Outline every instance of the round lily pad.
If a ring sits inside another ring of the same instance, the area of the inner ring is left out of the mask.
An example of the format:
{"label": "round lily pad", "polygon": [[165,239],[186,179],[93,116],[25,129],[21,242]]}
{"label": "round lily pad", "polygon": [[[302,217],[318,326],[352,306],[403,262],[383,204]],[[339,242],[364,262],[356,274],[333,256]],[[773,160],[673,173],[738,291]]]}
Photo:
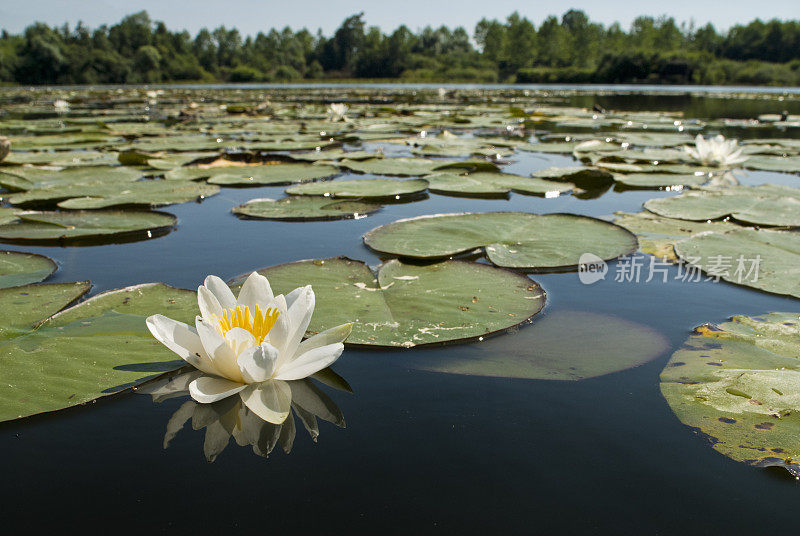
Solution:
{"label": "round lily pad", "polygon": [[344,198],[382,199],[413,196],[423,193],[428,187],[428,181],[421,179],[365,179],[363,180],[327,181],[292,186],[286,189],[286,193],[291,195],[314,196],[326,196]]}
{"label": "round lily pad", "polygon": [[336,162],[337,165],[356,172],[363,173],[386,175],[403,176],[420,176],[430,174],[439,166],[448,162],[443,160],[436,160],[420,158],[404,158],[380,158],[364,160],[352,160],[346,159]]}
{"label": "round lily pad", "polygon": [[[376,275],[363,262],[344,258],[332,258],[321,260],[305,260],[258,270],[268,278],[275,292],[286,293],[299,286],[311,284],[316,296],[316,308],[309,327],[308,336],[347,322],[354,322],[353,331],[345,343],[359,345],[395,347],[410,347],[428,344],[469,340],[499,332],[526,321],[542,309],[546,296],[539,285],[524,275],[478,263],[451,261],[423,266],[409,265],[392,259],[380,266]],[[233,284],[241,283],[244,278],[238,278]]]}
{"label": "round lily pad", "polygon": [[0,288],[5,288],[31,284],[41,282],[57,270],[57,265],[53,260],[45,256],[31,253],[12,251],[0,251]]}
{"label": "round lily pad", "polygon": [[209,183],[226,186],[273,185],[280,185],[311,181],[336,175],[339,171],[332,166],[297,163],[278,163],[276,164],[249,166],[224,166],[204,168],[190,167],[185,167],[172,170],[165,174],[165,178],[171,180],[194,180],[207,178]]}
{"label": "round lily pad", "polygon": [[614,180],[619,183],[631,188],[656,188],[683,185],[681,186],[699,186],[707,182],[710,178],[706,175],[689,175],[649,173],[633,173],[629,174],[615,173]]}
{"label": "round lily pad", "polygon": [[725,190],[706,190],[685,192],[679,196],[649,200],[644,205],[645,209],[665,217],[697,221],[720,219],[729,216],[739,221],[757,225],[790,226],[800,226],[800,189],[768,185],[764,187],[738,187]]}
{"label": "round lily pad", "polygon": [[726,232],[711,232],[698,234],[676,243],[674,250],[684,261],[700,268],[705,272],[729,282],[773,293],[792,296],[800,298],[800,233],[788,231],[759,230],[746,228],[741,228]]}
{"label": "round lily pad", "polygon": [[800,313],[771,313],[760,317],[737,316],[718,326],[704,325],[697,328],[681,349],[673,354],[661,375],[661,392],[680,421],[695,430],[717,451],[735,460],[759,467],[777,466],[787,468],[794,476],[800,476],[800,361]]}
{"label": "round lily pad", "polygon": [[468,196],[481,196],[504,195],[512,192],[535,195],[557,195],[571,191],[575,186],[569,183],[552,181],[503,173],[478,172],[469,174],[437,173],[423,177],[429,182],[428,190],[435,193]]}
{"label": "round lily pad", "polygon": [[[143,205],[155,207],[200,200],[217,194],[220,190],[219,186],[189,181],[142,181],[114,187],[105,186],[83,191],[86,195],[82,197],[72,197],[57,204],[59,207],[69,209],[99,209],[118,206],[132,206]],[[62,194],[70,193],[68,188]]]}
{"label": "round lily pad", "polygon": [[[412,366],[419,369],[454,374],[497,377],[554,380],[582,380],[632,368],[654,359],[669,349],[669,344],[665,337],[649,327],[613,316],[579,311],[557,311],[535,320],[532,325],[511,331],[506,336],[469,345],[444,355],[439,352],[433,357],[421,354],[410,357]],[[565,329],[570,334],[564,337]]]}
{"label": "round lily pad", "polygon": [[69,212],[23,212],[18,214],[18,220],[12,223],[0,225],[0,240],[19,242],[55,241],[60,242],[83,239],[101,238],[105,239],[127,236],[133,237],[141,232],[142,238],[150,238],[154,234],[170,230],[178,220],[171,214],[154,211],[145,212],[129,211],[71,211]]}
{"label": "round lily pad", "polygon": [[381,208],[380,204],[370,203],[354,200],[333,200],[324,197],[304,196],[291,196],[276,200],[267,198],[255,199],[232,209],[233,213],[251,218],[290,221],[315,221],[354,218],[374,212]]}
{"label": "round lily pad", "polygon": [[147,284],[103,293],[51,317],[36,330],[8,341],[0,349],[0,420],[8,420],[78,405],[137,384],[159,373],[180,368],[185,363],[153,338],[146,328],[146,316],[159,313],[184,322],[192,322],[197,311],[196,294],[192,291],[175,289],[162,284]]}
{"label": "round lily pad", "polygon": [[551,214],[541,215],[513,212],[484,213],[443,214],[404,219],[373,229],[363,236],[365,244],[376,251],[408,258],[431,260],[441,259],[483,248],[489,260],[498,266],[536,270],[576,267],[581,254],[591,253],[607,261],[637,250],[637,237],[623,228],[599,219],[569,214]]}

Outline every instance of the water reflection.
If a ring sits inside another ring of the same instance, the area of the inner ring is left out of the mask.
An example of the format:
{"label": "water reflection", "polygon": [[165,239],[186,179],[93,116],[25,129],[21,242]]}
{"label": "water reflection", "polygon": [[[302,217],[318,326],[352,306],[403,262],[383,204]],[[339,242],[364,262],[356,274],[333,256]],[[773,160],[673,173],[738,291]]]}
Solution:
{"label": "water reflection", "polygon": [[[266,457],[279,445],[287,455],[291,452],[296,435],[296,417],[309,434],[312,440],[316,442],[320,432],[318,418],[343,428],[347,425],[340,409],[332,399],[314,383],[310,378],[331,387],[353,393],[346,381],[330,369],[326,369],[306,379],[281,382],[283,388],[291,394],[291,408],[285,420],[280,425],[265,421],[248,408],[238,394],[210,404],[201,404],[190,398],[180,406],[167,423],[163,444],[165,450],[189,421],[193,430],[206,429],[203,450],[207,461],[213,462],[229,443],[232,436],[238,446],[250,446],[256,455]],[[151,395],[155,403],[178,397],[189,397],[189,384],[203,374],[193,370],[163,378],[140,388],[138,392]]]}

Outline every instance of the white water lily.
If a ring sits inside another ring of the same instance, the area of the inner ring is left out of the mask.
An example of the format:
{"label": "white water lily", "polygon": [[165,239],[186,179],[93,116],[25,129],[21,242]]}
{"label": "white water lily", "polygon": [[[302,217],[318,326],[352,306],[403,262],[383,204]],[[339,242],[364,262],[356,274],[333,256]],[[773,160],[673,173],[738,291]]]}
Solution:
{"label": "white water lily", "polygon": [[10,141],[7,137],[0,136],[0,161],[4,160],[4,159],[10,152],[11,146]]}
{"label": "white water lily", "polygon": [[742,156],[742,148],[739,147],[737,140],[726,140],[724,136],[718,135],[707,140],[701,135],[697,135],[695,141],[695,148],[684,146],[684,149],[688,155],[704,165],[719,167],[726,167],[741,163],[747,160],[748,156]]}
{"label": "white water lily", "polygon": [[53,104],[55,111],[60,113],[63,112],[67,112],[69,109],[69,104],[66,100],[60,99],[58,99],[53,102]]}
{"label": "white water lily", "polygon": [[274,296],[266,277],[254,272],[244,282],[237,300],[229,287],[218,277],[209,275],[198,289],[198,302],[201,315],[196,317],[195,328],[161,315],[150,316],[146,323],[154,337],[204,374],[189,383],[189,391],[193,399],[201,403],[213,403],[238,393],[249,409],[266,421],[279,425],[288,416],[291,402],[291,391],[286,381],[303,379],[331,365],[342,354],[344,341],[352,329],[352,323],[338,326],[302,340],[313,314],[315,297],[311,286],[299,287],[288,294]]}
{"label": "white water lily", "polygon": [[346,104],[342,103],[332,103],[327,107],[328,120],[334,122],[346,121],[347,119],[346,114],[350,108]]}

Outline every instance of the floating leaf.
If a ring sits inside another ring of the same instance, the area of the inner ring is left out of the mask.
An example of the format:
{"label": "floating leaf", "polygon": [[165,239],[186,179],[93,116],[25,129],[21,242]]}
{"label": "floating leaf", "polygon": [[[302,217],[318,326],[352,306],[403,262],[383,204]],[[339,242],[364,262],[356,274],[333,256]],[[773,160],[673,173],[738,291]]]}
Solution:
{"label": "floating leaf", "polygon": [[[451,261],[425,266],[415,266],[391,260],[380,266],[377,277],[364,263],[345,258],[333,258],[322,260],[306,260],[258,270],[268,278],[275,292],[286,293],[299,286],[309,284],[314,288],[317,303],[309,330],[309,335],[348,322],[354,322],[353,330],[346,342],[350,344],[377,346],[406,347],[471,339],[501,331],[525,321],[537,313],[544,305],[545,295],[539,285],[523,275],[478,263]],[[243,282],[241,277],[233,283]]]}
{"label": "floating leaf", "polygon": [[151,234],[172,229],[178,220],[172,215],[164,212],[106,211],[77,211],[75,212],[23,212],[18,215],[18,220],[12,223],[0,225],[0,239],[17,242],[40,241],[68,241],[77,239],[121,237],[141,233]]}
{"label": "floating leaf", "polygon": [[425,354],[412,355],[411,362],[415,368],[444,373],[497,377],[555,380],[580,380],[604,375],[638,366],[659,356],[670,348],[665,337],[651,328],[613,316],[579,311],[557,311],[535,320],[532,325],[513,330],[506,336],[463,347],[444,355],[440,351],[430,358]]}
{"label": "floating leaf", "polygon": [[0,288],[0,341],[21,335],[28,332],[41,322],[81,297],[91,289],[91,283],[87,281],[82,282],[64,283],[32,284],[10,288]]}
{"label": "floating leaf", "polygon": [[707,182],[710,178],[706,175],[686,175],[672,174],[642,173],[624,174],[618,173],[613,175],[615,181],[628,187],[635,188],[657,188],[675,186],[699,186]]}
{"label": "floating leaf", "polygon": [[775,156],[752,156],[742,164],[745,168],[758,170],[779,172],[792,173],[800,172],[800,156],[789,156],[785,157]]}
{"label": "floating leaf", "polygon": [[800,298],[800,232],[761,230],[742,228],[723,233],[714,232],[695,235],[676,244],[675,251],[686,262],[729,282],[778,294],[794,296]]}
{"label": "floating leaf", "polygon": [[408,258],[432,260],[445,258],[483,247],[490,262],[503,267],[545,270],[577,266],[579,257],[585,253],[593,253],[606,261],[636,251],[637,241],[633,234],[619,226],[593,218],[569,214],[551,214],[541,215],[511,212],[487,213],[444,214],[399,220],[372,230],[363,236],[365,244],[376,251]]}
{"label": "floating leaf", "polygon": [[781,466],[800,477],[800,389],[800,316],[796,313],[771,313],[760,317],[737,316],[719,326],[701,325],[679,351],[674,353],[661,375],[661,392],[681,422],[699,432],[715,450],[735,460],[758,467]]}
{"label": "floating leaf", "polygon": [[265,198],[252,200],[231,210],[233,213],[251,218],[292,221],[306,221],[331,220],[353,218],[375,212],[381,208],[380,204],[369,203],[361,201],[349,200],[342,201],[310,196],[292,196],[276,200]]}
{"label": "floating leaf", "polygon": [[144,173],[138,169],[126,167],[92,166],[69,168],[58,171],[47,169],[29,167],[13,168],[3,168],[7,170],[0,174],[0,185],[13,190],[29,190],[35,188],[44,188],[57,185],[64,185],[86,183],[96,184],[101,183],[121,183],[137,181],[143,177]]}
{"label": "floating leaf", "polygon": [[485,195],[503,195],[513,191],[517,193],[538,195],[567,193],[576,187],[572,184],[510,174],[479,172],[460,175],[452,173],[438,173],[424,177],[430,184],[428,190],[435,193],[478,196]]}
{"label": "floating leaf", "polygon": [[613,174],[604,169],[579,166],[571,167],[555,167],[533,172],[532,176],[539,179],[565,181],[573,183],[579,186],[588,188],[599,187],[613,182]]}
{"label": "floating leaf", "polygon": [[0,420],[8,420],[61,409],[80,404],[139,383],[152,375],[181,367],[185,363],[152,337],[145,325],[146,316],[159,313],[180,321],[192,323],[197,310],[196,295],[193,291],[175,289],[162,284],[147,284],[102,293],[52,317],[31,333],[9,341],[0,348]]}
{"label": "floating leaf", "polygon": [[382,199],[404,197],[421,194],[428,188],[428,181],[421,179],[366,179],[362,180],[340,180],[311,183],[291,187],[286,189],[286,193],[291,195],[314,196],[328,196],[344,198]]}
{"label": "floating leaf", "polygon": [[800,226],[800,189],[770,185],[759,187],[737,187],[724,190],[696,191],[685,192],[679,196],[649,200],[643,205],[647,210],[665,217],[695,221],[712,220],[730,216],[739,221],[759,225],[790,226]]}
{"label": "floating leaf", "polygon": [[[162,181],[142,181],[115,187],[104,185],[93,190],[89,189],[83,192],[90,195],[82,197],[72,197],[57,204],[59,207],[69,209],[99,209],[117,206],[129,206],[144,205],[152,207],[156,207],[199,200],[216,195],[220,190],[219,186],[189,181]],[[61,195],[72,190],[64,188]]]}
{"label": "floating leaf", "polygon": [[267,185],[282,185],[315,180],[330,177],[337,174],[338,170],[332,166],[297,163],[280,163],[267,165],[221,166],[204,168],[194,167],[186,167],[175,169],[166,173],[165,178],[172,180],[180,179],[193,180],[207,178],[209,183],[230,186]]}
{"label": "floating leaf", "polygon": [[338,165],[347,169],[361,173],[401,176],[418,176],[430,174],[439,166],[448,162],[441,160],[434,160],[419,158],[379,158],[381,159],[358,160],[351,160],[345,159],[335,163]]}
{"label": "floating leaf", "polygon": [[41,282],[57,270],[57,265],[53,260],[45,256],[31,253],[12,251],[0,251],[0,289],[5,288],[31,284]]}

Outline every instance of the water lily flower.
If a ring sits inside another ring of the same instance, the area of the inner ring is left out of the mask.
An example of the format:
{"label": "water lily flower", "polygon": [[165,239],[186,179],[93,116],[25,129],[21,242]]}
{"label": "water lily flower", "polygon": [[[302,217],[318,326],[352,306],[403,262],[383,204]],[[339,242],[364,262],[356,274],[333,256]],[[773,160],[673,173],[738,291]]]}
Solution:
{"label": "water lily flower", "polygon": [[4,160],[4,159],[10,152],[11,146],[10,141],[7,137],[0,136],[0,161]]}
{"label": "water lily flower", "polygon": [[344,341],[352,329],[352,324],[339,325],[302,341],[313,314],[315,297],[311,286],[300,287],[285,295],[274,295],[266,277],[254,272],[245,281],[237,298],[219,277],[209,275],[198,289],[198,302],[201,315],[196,317],[195,328],[161,315],[150,316],[145,323],[156,339],[204,374],[191,381],[188,393],[199,403],[213,403],[238,393],[247,407],[261,418],[274,424],[280,424],[289,415],[291,394],[287,381],[303,379],[331,365],[342,354]]}
{"label": "water lily flower", "polygon": [[69,110],[69,104],[66,100],[60,99],[58,99],[53,102],[53,104],[55,111],[59,113],[66,112]]}
{"label": "water lily flower", "polygon": [[697,135],[695,142],[695,149],[685,146],[684,147],[685,152],[691,157],[704,165],[719,167],[728,167],[745,161],[749,157],[741,155],[743,149],[739,147],[737,140],[726,140],[724,136],[718,135],[707,140],[701,135]]}
{"label": "water lily flower", "polygon": [[349,108],[346,104],[342,103],[332,103],[327,107],[328,120],[334,122],[346,121],[347,119],[346,114]]}

